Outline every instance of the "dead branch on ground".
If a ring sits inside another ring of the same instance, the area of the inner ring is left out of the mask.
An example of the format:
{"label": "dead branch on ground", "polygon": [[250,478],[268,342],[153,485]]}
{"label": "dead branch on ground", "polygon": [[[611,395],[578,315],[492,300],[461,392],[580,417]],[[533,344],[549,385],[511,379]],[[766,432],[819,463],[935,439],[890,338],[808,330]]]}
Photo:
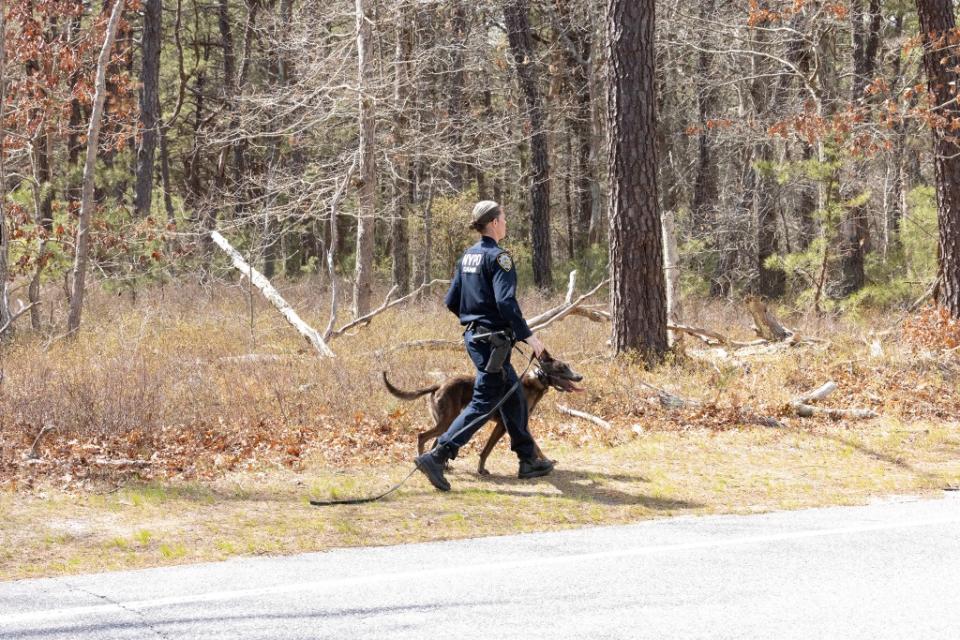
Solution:
{"label": "dead branch on ground", "polygon": [[557,404],[557,409],[562,413],[586,420],[606,430],[610,430],[612,426],[610,423],[598,417],[588,413],[570,408],[564,405]]}
{"label": "dead branch on ground", "polygon": [[643,386],[655,392],[662,406],[669,409],[675,409],[692,407],[696,407],[700,405],[699,401],[683,398],[646,382],[640,380],[639,383]]}
{"label": "dead branch on ground", "polygon": [[799,417],[810,417],[818,415],[824,415],[835,419],[844,418],[865,419],[876,418],[879,414],[870,409],[860,408],[828,408],[816,406],[810,403],[822,401],[839,387],[832,381],[828,381],[816,389],[791,401],[790,406]]}

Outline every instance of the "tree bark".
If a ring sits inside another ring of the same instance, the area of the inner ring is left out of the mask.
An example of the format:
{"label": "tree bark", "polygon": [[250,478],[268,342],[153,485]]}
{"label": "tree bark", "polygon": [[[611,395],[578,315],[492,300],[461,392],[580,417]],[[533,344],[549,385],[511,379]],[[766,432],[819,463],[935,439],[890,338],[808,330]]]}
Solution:
{"label": "tree bark", "polygon": [[6,152],[5,148],[6,84],[6,61],[5,56],[6,32],[5,11],[0,6],[0,327],[7,327],[8,331],[12,326],[9,305],[8,290],[9,228],[6,215],[6,171],[5,160]]}
{"label": "tree bark", "polygon": [[519,83],[525,99],[530,130],[529,139],[532,169],[530,189],[531,205],[531,228],[534,280],[537,287],[552,288],[552,262],[550,228],[550,173],[547,134],[545,130],[545,114],[537,81],[539,74],[534,64],[534,54],[529,15],[528,0],[509,0],[502,6],[511,51],[515,61]]}
{"label": "tree bark", "polygon": [[[699,130],[697,144],[698,148],[696,177],[694,182],[691,209],[693,232],[696,237],[714,237],[712,230],[716,223],[716,214],[719,203],[719,167],[713,153],[713,142],[708,121],[715,116],[718,108],[718,92],[711,71],[711,66],[713,55],[705,49],[713,48],[711,40],[707,40],[704,47],[699,51],[696,78],[696,93]],[[706,0],[699,5],[701,27],[707,29],[706,24],[712,17],[715,0]]]}
{"label": "tree bark", "polygon": [[657,194],[657,152],[655,144],[656,123],[654,26],[655,22],[654,0],[608,0],[605,17],[608,53],[608,82],[607,113],[609,136],[610,193],[609,197],[612,318],[612,347],[617,354],[637,349],[650,361],[659,360],[668,348],[665,285],[663,266],[662,237]]}
{"label": "tree bark", "polygon": [[[572,243],[574,248],[572,257],[583,256],[590,243],[590,228],[594,207],[596,175],[593,159],[595,155],[595,137],[592,130],[593,110],[592,96],[590,83],[593,47],[593,29],[588,25],[581,24],[574,13],[575,7],[566,0],[553,0],[557,10],[560,35],[564,43],[564,61],[567,68],[567,83],[574,98],[574,108],[568,120],[570,128],[576,140],[575,160],[576,168],[574,187],[576,211],[573,227]],[[588,15],[592,15],[592,10],[588,8]]]}
{"label": "tree bark", "polygon": [[374,97],[370,89],[370,80],[373,70],[373,43],[372,38],[370,0],[356,0],[356,37],[358,53],[358,66],[360,149],[360,175],[355,278],[353,297],[353,311],[356,318],[369,312],[372,292],[372,276],[374,245],[375,207],[377,184],[377,168],[375,154],[375,118]]}
{"label": "tree bark", "polygon": [[451,0],[449,10],[451,14],[450,29],[452,38],[450,43],[451,55],[448,77],[448,121],[450,150],[452,157],[449,167],[449,179],[452,190],[456,192],[462,191],[466,166],[462,160],[463,154],[462,150],[465,103],[464,94],[466,75],[464,67],[467,35],[468,30],[466,0]]}
{"label": "tree bark", "polygon": [[[871,0],[868,12],[864,13],[863,0],[851,0],[850,13],[853,49],[852,103],[864,110],[869,109],[863,93],[873,74],[881,24],[880,0]],[[864,263],[865,247],[868,238],[867,209],[866,204],[847,208],[844,212],[841,222],[839,242],[840,274],[836,286],[836,295],[844,297],[861,289],[865,283]],[[863,161],[854,158],[852,184],[864,184],[866,171]]]}
{"label": "tree bark", "polygon": [[[773,178],[771,168],[774,158],[772,145],[767,139],[756,144],[754,159],[760,163],[759,167],[751,163],[755,188],[753,192],[757,246],[756,262],[757,276],[754,289],[765,297],[777,297],[783,294],[785,283],[785,275],[781,270],[767,268],[766,263],[769,258],[777,253],[777,210],[779,206],[779,187]],[[756,116],[759,120],[768,115],[768,110],[779,111],[786,96],[783,86],[770,88],[768,81],[763,76],[772,69],[767,57],[758,55],[753,57],[753,79],[750,90]],[[769,35],[765,29],[766,25],[761,23],[752,35],[761,46],[769,45]]]}
{"label": "tree bark", "polygon": [[49,160],[50,154],[50,135],[44,122],[34,140],[34,174],[37,185],[35,221],[39,234],[35,269],[28,288],[28,300],[31,305],[30,313],[32,329],[39,331],[43,328],[40,313],[40,289],[42,273],[48,260],[47,239],[53,228],[53,214],[52,207],[55,193],[52,181],[52,174]]}
{"label": "tree bark", "polygon": [[68,319],[68,333],[75,333],[81,322],[89,248],[89,231],[94,205],[95,170],[102,116],[106,94],[106,73],[110,60],[110,56],[125,3],[117,0],[111,13],[97,65],[93,106],[87,134],[87,148],[82,185],[81,207],[76,239],[75,259],[72,274],[72,286]]}
{"label": "tree bark", "polygon": [[[267,144],[266,183],[266,196],[263,211],[263,220],[262,235],[264,276],[273,279],[279,262],[287,274],[289,265],[283,258],[291,244],[281,220],[271,207],[278,199],[278,192],[272,187],[273,177],[280,169],[282,139],[280,135],[274,134],[269,136]],[[235,57],[232,52],[233,40],[227,20],[221,18],[221,30],[224,47],[231,49],[231,55],[224,60],[225,75],[230,79],[227,89],[229,102],[240,87],[240,80],[236,73]],[[292,62],[286,52],[278,51],[271,61],[271,73],[279,90],[287,91],[290,83]],[[291,29],[293,0],[281,0],[279,4],[280,29]],[[228,159],[228,146],[221,149],[220,172],[220,185],[225,187]],[[234,129],[239,125],[239,120],[235,114],[229,128]],[[278,119],[278,127],[283,128],[284,119]],[[241,146],[233,142],[234,150]],[[225,6],[226,0],[221,0],[221,6]],[[298,153],[294,152],[294,163]]]}
{"label": "tree bark", "polygon": [[151,209],[154,173],[154,160],[158,139],[160,115],[159,88],[160,59],[162,30],[162,0],[145,0],[143,7],[144,13],[142,41],[142,61],[140,107],[141,142],[137,150],[135,194],[135,202],[134,206],[136,214],[143,217],[149,215]]}
{"label": "tree bark", "polygon": [[955,101],[960,74],[956,71],[960,57],[954,51],[951,38],[955,34],[956,24],[952,0],[917,0],[921,37],[924,43],[923,61],[929,89],[934,98],[935,112],[942,119],[942,124],[933,128],[939,225],[939,274],[938,301],[946,307],[954,317],[960,318],[960,147],[946,127],[955,118],[960,117],[960,110]]}
{"label": "tree bark", "polygon": [[409,183],[411,163],[408,150],[405,146],[409,120],[406,113],[409,106],[408,101],[416,97],[410,95],[410,70],[413,51],[413,31],[406,15],[401,8],[400,23],[396,31],[396,71],[394,89],[394,143],[397,150],[394,156],[393,201],[393,218],[391,223],[392,241],[392,280],[400,296],[407,295],[410,287],[410,266],[408,224],[408,212],[411,205]]}

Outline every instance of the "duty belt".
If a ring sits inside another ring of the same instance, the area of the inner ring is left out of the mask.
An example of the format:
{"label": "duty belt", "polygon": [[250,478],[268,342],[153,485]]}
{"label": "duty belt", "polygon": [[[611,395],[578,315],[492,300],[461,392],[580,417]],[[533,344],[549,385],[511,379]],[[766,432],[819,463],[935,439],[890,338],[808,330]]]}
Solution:
{"label": "duty belt", "polygon": [[486,331],[482,333],[474,333],[470,341],[475,342],[489,342],[492,348],[490,356],[484,368],[485,373],[501,373],[504,365],[510,354],[515,341],[512,329],[508,328],[494,331],[472,322],[467,327],[466,331],[474,331],[478,328]]}

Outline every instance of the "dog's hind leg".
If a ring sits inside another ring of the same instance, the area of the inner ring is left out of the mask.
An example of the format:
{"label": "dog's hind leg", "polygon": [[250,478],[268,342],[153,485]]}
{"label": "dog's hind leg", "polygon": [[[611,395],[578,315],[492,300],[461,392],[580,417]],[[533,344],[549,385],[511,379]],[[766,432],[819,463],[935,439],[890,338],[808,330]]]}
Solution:
{"label": "dog's hind leg", "polygon": [[418,434],[418,440],[417,445],[419,454],[423,454],[428,442],[437,438],[445,432],[447,427],[443,425],[437,425],[437,426]]}
{"label": "dog's hind leg", "polygon": [[[549,460],[543,453],[538,444],[535,443],[535,454],[538,459]],[[549,459],[551,462],[556,463],[556,460]]]}
{"label": "dog's hind leg", "polygon": [[485,467],[486,460],[498,442],[507,431],[500,417],[498,415],[493,429],[480,455],[478,467],[478,473],[481,475],[487,475],[490,473]]}

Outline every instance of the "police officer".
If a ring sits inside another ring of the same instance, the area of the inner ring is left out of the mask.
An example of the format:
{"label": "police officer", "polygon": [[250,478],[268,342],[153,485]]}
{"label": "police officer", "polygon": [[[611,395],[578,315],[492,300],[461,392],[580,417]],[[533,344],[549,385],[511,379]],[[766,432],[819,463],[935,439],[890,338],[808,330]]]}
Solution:
{"label": "police officer", "polygon": [[[486,422],[486,417],[518,381],[517,373],[508,360],[514,341],[525,341],[539,358],[545,347],[531,331],[523,317],[515,296],[517,281],[516,270],[510,254],[497,245],[507,234],[505,215],[496,201],[479,201],[474,208],[470,227],[481,234],[480,240],[466,251],[457,265],[445,303],[465,327],[464,338],[467,351],[478,371],[471,401],[440,438],[435,448],[416,458],[417,467],[439,491],[450,491],[450,485],[444,476],[445,463],[452,458]],[[521,384],[498,409],[511,439],[511,448],[520,459],[518,478],[532,478],[550,474],[554,462],[535,457],[535,443],[528,429],[528,409]]]}

